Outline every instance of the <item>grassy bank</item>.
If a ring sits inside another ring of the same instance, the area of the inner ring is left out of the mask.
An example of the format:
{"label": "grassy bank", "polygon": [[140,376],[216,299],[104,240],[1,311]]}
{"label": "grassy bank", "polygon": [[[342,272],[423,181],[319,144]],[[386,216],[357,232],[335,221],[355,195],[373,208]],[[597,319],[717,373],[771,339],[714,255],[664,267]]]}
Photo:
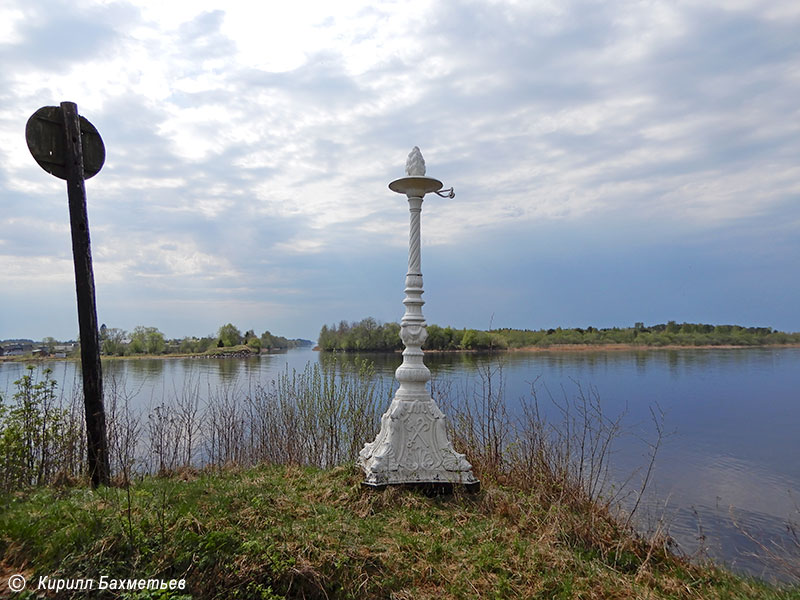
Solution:
{"label": "grassy bank", "polygon": [[141,591],[105,597],[154,598],[583,598],[798,598],[798,590],[779,590],[708,567],[692,565],[666,551],[661,540],[643,540],[597,505],[579,506],[546,489],[526,491],[486,481],[480,494],[433,498],[394,488],[381,493],[360,490],[361,473],[350,465],[329,470],[279,466],[259,466],[246,469],[188,471],[168,477],[146,477],[126,488],[105,488],[94,492],[82,487],[47,487],[0,496],[0,553],[3,563],[3,586],[10,573],[23,572],[29,579],[28,591],[16,598],[32,598],[39,576],[186,579],[186,590],[163,593]]}

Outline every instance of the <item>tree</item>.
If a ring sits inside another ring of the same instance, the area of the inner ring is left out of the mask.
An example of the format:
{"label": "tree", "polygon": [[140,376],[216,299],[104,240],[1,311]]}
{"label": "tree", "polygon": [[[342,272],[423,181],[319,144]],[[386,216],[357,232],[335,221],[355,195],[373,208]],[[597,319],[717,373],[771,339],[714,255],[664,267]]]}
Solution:
{"label": "tree", "polygon": [[403,348],[402,341],[400,337],[400,323],[386,323],[383,327],[383,349],[386,351],[391,351]]}
{"label": "tree", "polygon": [[321,329],[320,333],[318,337],[318,344],[321,349],[325,351],[330,351],[335,349],[335,336],[334,332],[328,330],[327,325],[323,325]]}
{"label": "tree", "polygon": [[274,337],[269,330],[263,332],[260,339],[261,343],[261,347],[269,350],[275,347],[275,341]]}
{"label": "tree", "polygon": [[101,337],[101,350],[103,354],[108,355],[124,356],[126,349],[127,332],[118,328],[105,328]]}
{"label": "tree", "polygon": [[217,338],[221,341],[223,346],[226,347],[236,346],[242,343],[242,335],[239,329],[232,324],[228,323],[220,327],[218,331]]}
{"label": "tree", "polygon": [[48,336],[42,339],[42,344],[47,347],[48,353],[52,354],[54,352],[55,346],[57,343],[56,339]]}
{"label": "tree", "polygon": [[473,349],[476,347],[478,340],[478,332],[473,329],[465,329],[460,344],[463,349]]}
{"label": "tree", "polygon": [[164,334],[154,327],[137,326],[131,334],[129,348],[132,353],[162,354],[166,345]]}
{"label": "tree", "polygon": [[179,352],[183,354],[189,354],[197,352],[198,340],[194,337],[184,337],[180,342],[179,348]]}
{"label": "tree", "polygon": [[435,324],[427,325],[427,330],[428,336],[422,348],[433,350],[442,350],[446,349],[450,340],[447,336],[444,329]]}

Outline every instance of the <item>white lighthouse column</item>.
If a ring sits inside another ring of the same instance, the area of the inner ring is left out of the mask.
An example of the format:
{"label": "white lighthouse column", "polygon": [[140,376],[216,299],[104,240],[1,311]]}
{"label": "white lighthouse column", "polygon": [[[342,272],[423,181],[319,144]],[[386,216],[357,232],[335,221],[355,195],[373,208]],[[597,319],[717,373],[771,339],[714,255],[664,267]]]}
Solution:
{"label": "white lighthouse column", "polygon": [[396,371],[396,377],[400,385],[389,407],[381,420],[381,427],[376,439],[361,450],[358,461],[365,473],[364,485],[379,487],[394,484],[462,484],[473,486],[479,485],[464,455],[455,451],[447,435],[444,415],[433,400],[427,388],[431,373],[424,364],[421,346],[427,337],[426,324],[422,311],[423,280],[421,270],[420,222],[423,199],[426,193],[440,191],[442,182],[425,176],[425,163],[419,150],[416,146],[410,154],[406,166],[407,176],[389,183],[390,190],[407,195],[410,213],[409,251],[408,270],[405,281],[405,313],[401,322],[400,336],[404,344],[403,361]]}

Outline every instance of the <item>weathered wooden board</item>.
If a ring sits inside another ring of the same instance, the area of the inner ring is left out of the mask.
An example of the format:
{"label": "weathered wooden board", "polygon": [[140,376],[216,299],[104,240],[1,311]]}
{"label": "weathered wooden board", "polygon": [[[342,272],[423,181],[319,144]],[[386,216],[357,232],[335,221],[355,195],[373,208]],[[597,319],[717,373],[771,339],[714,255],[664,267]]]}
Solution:
{"label": "weathered wooden board", "polygon": [[[26,139],[29,150],[38,164],[47,172],[62,179],[67,179],[66,165],[67,155],[63,113],[61,107],[45,106],[36,111],[29,119],[26,125]],[[83,167],[84,179],[90,178],[100,171],[105,161],[105,148],[101,137],[97,130],[88,120],[80,116],[80,127],[83,156]]]}

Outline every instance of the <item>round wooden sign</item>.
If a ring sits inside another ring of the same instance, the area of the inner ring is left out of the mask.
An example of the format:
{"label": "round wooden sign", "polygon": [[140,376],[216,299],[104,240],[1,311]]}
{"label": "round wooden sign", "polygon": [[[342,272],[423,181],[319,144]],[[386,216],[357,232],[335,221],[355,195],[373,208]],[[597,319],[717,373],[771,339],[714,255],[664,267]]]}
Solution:
{"label": "round wooden sign", "polygon": [[[29,150],[39,165],[47,172],[62,179],[66,179],[66,145],[64,119],[61,107],[45,106],[36,111],[29,119],[26,125],[26,139]],[[80,125],[83,162],[84,179],[89,179],[100,171],[105,161],[105,148],[101,137],[97,130],[88,120],[81,116]]]}

